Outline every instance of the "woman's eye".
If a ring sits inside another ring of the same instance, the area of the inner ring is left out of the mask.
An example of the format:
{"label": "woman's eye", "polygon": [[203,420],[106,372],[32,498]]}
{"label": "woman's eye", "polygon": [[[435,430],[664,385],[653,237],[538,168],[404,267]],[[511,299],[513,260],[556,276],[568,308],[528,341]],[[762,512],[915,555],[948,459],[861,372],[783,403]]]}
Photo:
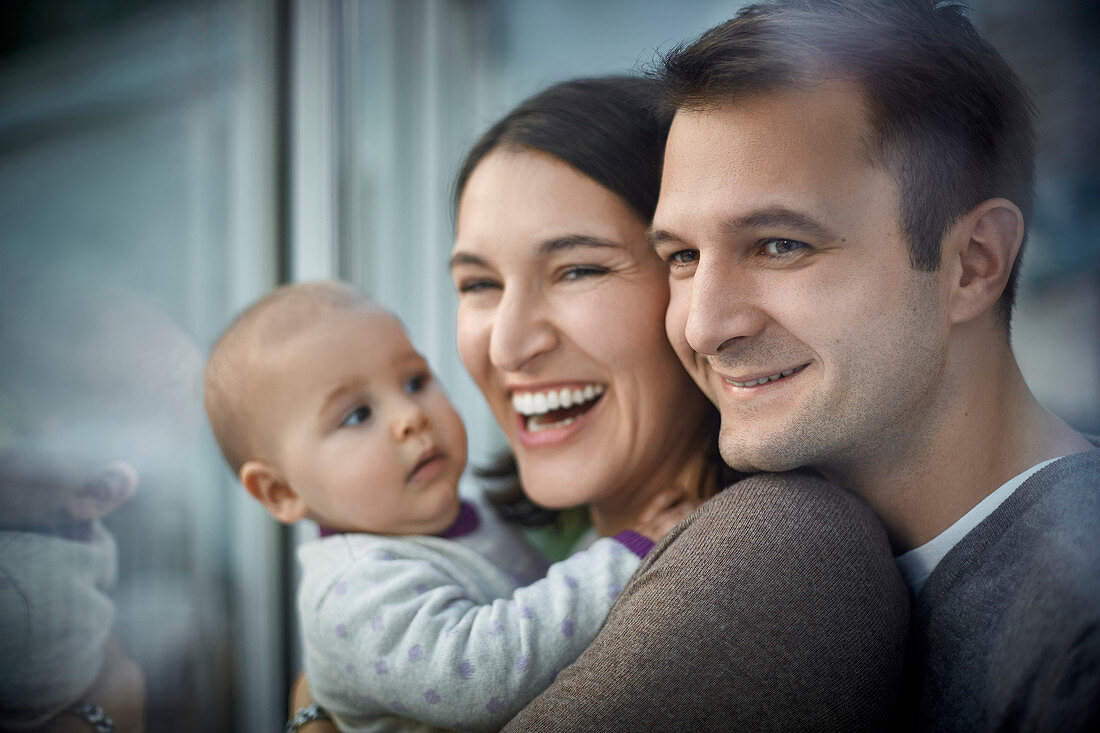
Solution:
{"label": "woman's eye", "polygon": [[360,405],[349,412],[340,423],[340,427],[351,427],[363,424],[369,420],[372,414],[371,408],[366,405]]}
{"label": "woman's eye", "polygon": [[483,278],[473,278],[460,281],[457,285],[457,290],[459,294],[476,293],[492,289],[499,288],[499,284],[494,281]]}
{"label": "woman's eye", "polygon": [[414,376],[407,381],[405,385],[405,393],[412,394],[423,391],[429,383],[431,378],[430,374],[425,373]]}
{"label": "woman's eye", "polygon": [[793,240],[779,238],[767,240],[762,243],[762,250],[764,254],[775,257],[782,257],[807,248],[805,243]]}
{"label": "woman's eye", "polygon": [[564,268],[561,272],[560,279],[568,281],[579,280],[583,278],[592,277],[605,274],[609,271],[603,267],[591,265],[577,265]]}

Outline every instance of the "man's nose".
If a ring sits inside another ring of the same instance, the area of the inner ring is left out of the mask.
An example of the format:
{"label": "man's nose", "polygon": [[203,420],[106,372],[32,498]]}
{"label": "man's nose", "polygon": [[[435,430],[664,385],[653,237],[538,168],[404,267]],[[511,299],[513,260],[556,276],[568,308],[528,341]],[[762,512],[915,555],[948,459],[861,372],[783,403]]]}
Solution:
{"label": "man's nose", "polygon": [[753,336],[761,331],[767,319],[759,304],[759,286],[734,263],[726,263],[714,257],[701,258],[691,283],[690,300],[685,325],[685,340],[696,353],[711,355],[720,353],[724,347],[740,339]]}

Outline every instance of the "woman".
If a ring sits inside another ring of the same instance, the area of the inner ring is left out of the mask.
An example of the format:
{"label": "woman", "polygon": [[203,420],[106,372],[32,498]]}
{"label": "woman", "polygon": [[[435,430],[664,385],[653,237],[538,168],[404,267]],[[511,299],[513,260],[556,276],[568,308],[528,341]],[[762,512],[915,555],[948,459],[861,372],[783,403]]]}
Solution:
{"label": "woman", "polygon": [[[464,364],[485,395],[511,446],[523,490],[538,505],[555,508],[587,505],[595,531],[613,535],[659,491],[674,485],[688,498],[707,498],[721,485],[710,409],[679,365],[665,337],[663,323],[668,294],[666,270],[643,237],[656,203],[665,126],[652,113],[655,91],[648,80],[621,77],[560,83],[524,103],[490,130],[471,151],[457,179],[456,242],[450,265],[459,296],[458,345]],[[508,726],[515,730],[877,729],[887,724],[899,680],[908,601],[881,528],[863,503],[811,475],[749,477],[713,498],[655,547],[618,600],[592,647]]]}

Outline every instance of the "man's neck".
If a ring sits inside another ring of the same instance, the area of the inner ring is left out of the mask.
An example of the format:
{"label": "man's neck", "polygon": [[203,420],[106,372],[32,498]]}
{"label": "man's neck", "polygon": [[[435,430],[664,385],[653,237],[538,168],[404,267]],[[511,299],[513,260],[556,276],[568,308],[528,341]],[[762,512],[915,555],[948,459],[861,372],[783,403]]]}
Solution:
{"label": "man's neck", "polygon": [[897,553],[903,552],[933,539],[1010,478],[1045,460],[1088,450],[1092,447],[1082,436],[1040,405],[1029,391],[1006,343],[998,359],[981,362],[957,359],[931,409],[914,426],[912,436],[862,462],[822,470],[829,478],[862,496],[882,518]]}

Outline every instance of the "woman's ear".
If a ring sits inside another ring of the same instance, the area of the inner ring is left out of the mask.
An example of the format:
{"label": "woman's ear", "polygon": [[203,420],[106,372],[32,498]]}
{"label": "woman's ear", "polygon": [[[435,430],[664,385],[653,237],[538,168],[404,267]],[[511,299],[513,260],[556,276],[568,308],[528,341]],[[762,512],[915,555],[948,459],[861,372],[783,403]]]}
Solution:
{"label": "woman's ear", "polygon": [[239,478],[245,489],[267,509],[272,516],[286,524],[291,524],[305,517],[309,509],[301,498],[272,466],[261,460],[249,460],[240,467]]}
{"label": "woman's ear", "polygon": [[954,268],[950,282],[951,291],[950,312],[952,322],[959,323],[969,321],[992,309],[1004,291],[1021,246],[1024,230],[1023,216],[1017,206],[1007,199],[995,198],[984,201],[961,218],[951,229],[944,242],[946,265]]}

